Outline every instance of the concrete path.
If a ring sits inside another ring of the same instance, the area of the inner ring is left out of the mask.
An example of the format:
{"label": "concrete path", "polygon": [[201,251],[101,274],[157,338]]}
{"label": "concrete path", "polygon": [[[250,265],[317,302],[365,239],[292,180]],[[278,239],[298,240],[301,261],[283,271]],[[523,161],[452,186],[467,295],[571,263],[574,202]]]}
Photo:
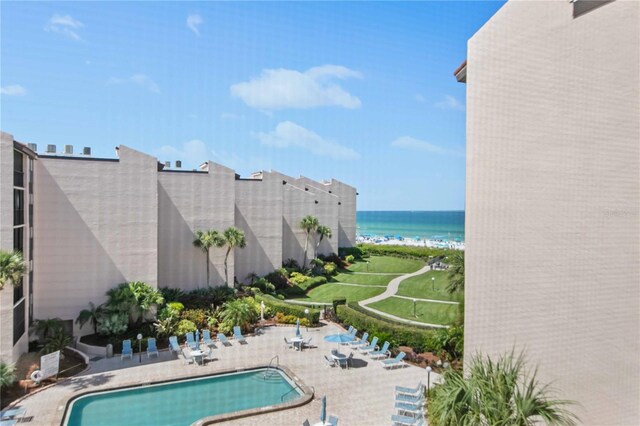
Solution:
{"label": "concrete path", "polygon": [[378,315],[386,317],[398,322],[414,325],[425,326],[436,328],[449,328],[449,326],[438,324],[432,324],[409,320],[392,315],[367,306],[366,305],[373,303],[395,296],[402,281],[408,278],[423,274],[431,270],[429,266],[426,266],[418,271],[395,278],[387,285],[387,290],[379,295],[373,297],[359,302],[360,306]]}
{"label": "concrete path", "polygon": [[448,301],[433,299],[427,299],[417,298],[406,296],[397,295],[393,295],[392,297],[401,298],[411,300],[415,300],[421,302],[425,302],[438,303],[447,304],[458,305],[459,303],[460,302]]}
{"label": "concrete path", "polygon": [[387,288],[387,286],[385,285],[375,285],[351,283],[337,282],[331,282],[327,284],[335,284],[349,286],[366,287],[370,287]]}
{"label": "concrete path", "polygon": [[382,275],[397,276],[405,274],[403,273],[388,273],[378,272],[380,273],[374,272],[342,272],[346,274],[365,275]]}

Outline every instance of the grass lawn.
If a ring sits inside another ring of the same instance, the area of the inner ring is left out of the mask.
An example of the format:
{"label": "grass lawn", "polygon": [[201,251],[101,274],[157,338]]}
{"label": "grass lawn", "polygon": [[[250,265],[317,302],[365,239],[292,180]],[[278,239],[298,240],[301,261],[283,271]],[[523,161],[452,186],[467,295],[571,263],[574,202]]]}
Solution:
{"label": "grass lawn", "polygon": [[458,306],[454,305],[428,302],[416,302],[416,311],[417,317],[413,317],[413,301],[406,299],[394,297],[390,297],[381,301],[370,304],[369,307],[403,318],[420,322],[435,324],[449,325],[455,320],[458,312]]}
{"label": "grass lawn", "polygon": [[357,261],[355,263],[348,267],[348,270],[354,272],[367,272],[398,273],[402,274],[414,272],[418,270],[425,265],[425,261],[410,259],[406,259],[389,256],[371,256],[370,258]]}
{"label": "grass lawn", "polygon": [[[455,301],[460,301],[462,298],[462,294],[455,294],[451,295],[445,290],[448,283],[448,273],[444,271],[427,271],[429,272],[414,277],[408,278],[401,282],[398,290],[397,295],[425,299],[429,299]],[[432,284],[432,278],[435,278],[435,282]],[[434,287],[435,291],[431,289]]]}
{"label": "grass lawn", "polygon": [[364,287],[343,285],[337,284],[327,283],[311,290],[305,297],[297,297],[294,299],[299,300],[313,302],[320,302],[331,303],[334,299],[343,297],[347,299],[347,301],[360,301],[375,296],[384,292],[386,288],[378,287]]}
{"label": "grass lawn", "polygon": [[331,277],[333,282],[339,282],[360,284],[367,285],[386,285],[393,279],[401,275],[380,275],[358,274],[344,273],[340,273],[335,276]]}

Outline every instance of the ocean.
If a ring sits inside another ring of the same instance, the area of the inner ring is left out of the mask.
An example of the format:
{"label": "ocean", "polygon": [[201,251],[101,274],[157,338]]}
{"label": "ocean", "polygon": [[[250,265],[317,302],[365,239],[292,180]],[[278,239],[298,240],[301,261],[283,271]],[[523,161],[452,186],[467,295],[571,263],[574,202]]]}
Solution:
{"label": "ocean", "polygon": [[356,211],[357,236],[395,236],[399,235],[405,238],[412,238],[419,237],[423,239],[455,241],[464,241],[464,235],[465,211]]}

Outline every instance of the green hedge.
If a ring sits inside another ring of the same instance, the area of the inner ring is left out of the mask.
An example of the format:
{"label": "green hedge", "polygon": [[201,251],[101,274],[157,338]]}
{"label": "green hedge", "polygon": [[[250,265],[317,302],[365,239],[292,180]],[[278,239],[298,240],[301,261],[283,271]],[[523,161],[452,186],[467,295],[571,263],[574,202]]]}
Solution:
{"label": "green hedge", "polygon": [[428,260],[432,257],[442,256],[446,257],[454,253],[456,250],[438,248],[405,246],[380,245],[366,244],[358,244],[357,248],[361,250],[361,252],[370,254],[371,255],[383,255],[407,258],[412,258],[424,260]]}
{"label": "green hedge", "polygon": [[259,302],[263,301],[267,307],[269,307],[274,313],[280,312],[286,315],[293,315],[300,318],[305,318],[305,309],[309,309],[308,317],[312,324],[316,324],[319,322],[320,310],[307,307],[303,305],[297,305],[289,304],[269,295],[261,294],[255,294],[255,300]]}
{"label": "green hedge", "polygon": [[359,330],[359,333],[369,332],[369,340],[375,336],[379,337],[379,342],[389,341],[392,347],[403,346],[407,346],[411,347],[418,353],[435,350],[429,346],[436,332],[434,329],[428,329],[409,326],[382,320],[354,309],[352,304],[337,306],[336,314],[340,321],[345,324],[351,325]]}
{"label": "green hedge", "polygon": [[298,295],[300,296],[304,295],[309,291],[323,284],[327,283],[327,278],[324,276],[317,276],[313,277],[308,277],[303,283],[292,286],[285,289],[281,292],[290,296]]}

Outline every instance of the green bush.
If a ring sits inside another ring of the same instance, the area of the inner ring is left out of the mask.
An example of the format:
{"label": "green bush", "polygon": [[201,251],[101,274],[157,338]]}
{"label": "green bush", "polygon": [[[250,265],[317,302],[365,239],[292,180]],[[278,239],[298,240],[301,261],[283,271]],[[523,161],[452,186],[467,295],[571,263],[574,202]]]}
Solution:
{"label": "green bush", "polygon": [[158,319],[154,324],[156,331],[156,336],[159,338],[175,335],[178,327],[178,318],[173,316],[169,316],[167,317]]}
{"label": "green bush", "polygon": [[354,259],[355,259],[359,260],[363,258],[365,253],[361,247],[363,245],[357,245],[359,246],[351,247],[341,247],[338,252],[339,256],[343,257],[343,258],[350,255],[354,257]]}
{"label": "green bush", "polygon": [[303,296],[309,291],[323,284],[327,283],[327,278],[323,276],[316,276],[314,277],[308,277],[305,281],[300,284],[285,288],[282,292],[289,296]]}
{"label": "green bush", "polygon": [[382,255],[425,260],[435,257],[440,256],[445,258],[456,253],[457,250],[427,247],[402,246],[384,245],[362,244],[358,244],[357,248],[363,253],[382,256]]}
{"label": "green bush", "polygon": [[178,335],[183,335],[190,332],[195,332],[197,329],[196,325],[191,321],[190,320],[182,319],[178,324],[177,331]]}
{"label": "green bush", "polygon": [[301,318],[294,315],[284,315],[283,313],[279,312],[275,315],[275,319],[277,323],[282,324],[296,324],[299,319],[300,321],[300,325],[305,327],[310,325],[308,319],[304,317]]}
{"label": "green bush", "polygon": [[350,255],[345,256],[344,261],[350,264],[351,264],[355,261],[355,257],[353,255],[349,254]]}
{"label": "green bush", "polygon": [[180,299],[184,294],[183,290],[182,290],[178,288],[174,288],[164,287],[165,288],[160,288],[159,290],[166,303],[175,302],[179,301]]}
{"label": "green bush", "polygon": [[264,277],[266,280],[274,285],[276,289],[281,289],[285,288],[289,285],[288,278],[289,274],[287,270],[283,268],[280,268],[268,274]]}
{"label": "green bush", "polygon": [[323,265],[323,270],[325,275],[327,276],[331,276],[336,274],[337,270],[337,265],[332,262],[328,262]]}
{"label": "green bush", "polygon": [[97,332],[102,335],[114,337],[126,332],[128,327],[129,317],[127,313],[123,312],[109,312],[107,311],[98,316],[97,321]]}
{"label": "green bush", "polygon": [[309,277],[306,276],[298,272],[292,272],[289,277],[289,281],[297,285],[304,283]]}
{"label": "green bush", "polygon": [[226,286],[219,286],[217,287],[213,287],[196,289],[182,295],[179,301],[188,309],[210,309],[220,306],[226,302],[233,299],[235,295],[234,289]]}
{"label": "green bush", "polygon": [[433,342],[433,338],[436,331],[432,329],[421,328],[384,321],[352,308],[354,304],[337,306],[336,314],[342,323],[351,325],[356,328],[361,332],[367,331],[371,337],[378,336],[380,341],[389,341],[393,347],[402,346],[409,346],[419,353],[427,351],[434,351],[434,348],[429,346]]}
{"label": "green bush", "polygon": [[[54,335],[47,339],[41,353],[48,354],[59,350],[62,351],[68,346],[72,345],[72,338],[64,331],[60,329],[56,331]],[[63,356],[61,353],[61,359]]]}
{"label": "green bush", "polygon": [[180,316],[181,319],[185,319],[190,321],[195,324],[198,329],[206,328],[207,324],[207,319],[210,315],[210,312],[203,309],[187,309],[182,312]]}
{"label": "green bush", "polygon": [[[297,305],[289,304],[271,296],[262,294],[264,295],[256,295],[255,298],[257,302],[263,301],[270,311],[276,313],[280,312],[286,315],[292,315],[301,318],[308,317],[311,324],[316,324],[319,322],[320,310],[306,307],[302,305]],[[305,317],[305,309],[309,309],[309,314]]]}
{"label": "green bush", "polygon": [[260,306],[252,297],[245,297],[245,298],[233,300],[224,304],[223,307],[218,316],[220,321],[220,330],[231,330],[233,326],[239,326],[243,331],[247,331],[251,325],[258,320],[260,313]]}
{"label": "green bush", "polygon": [[271,293],[275,291],[275,286],[271,283],[270,283],[266,278],[262,277],[254,281],[253,287],[258,288],[261,292],[266,293]]}
{"label": "green bush", "polygon": [[0,366],[0,389],[2,389],[11,386],[16,380],[16,369],[14,364],[7,364],[1,361]]}
{"label": "green bush", "polygon": [[332,302],[334,312],[337,312],[337,306],[346,304],[346,298],[334,298],[334,299]]}

